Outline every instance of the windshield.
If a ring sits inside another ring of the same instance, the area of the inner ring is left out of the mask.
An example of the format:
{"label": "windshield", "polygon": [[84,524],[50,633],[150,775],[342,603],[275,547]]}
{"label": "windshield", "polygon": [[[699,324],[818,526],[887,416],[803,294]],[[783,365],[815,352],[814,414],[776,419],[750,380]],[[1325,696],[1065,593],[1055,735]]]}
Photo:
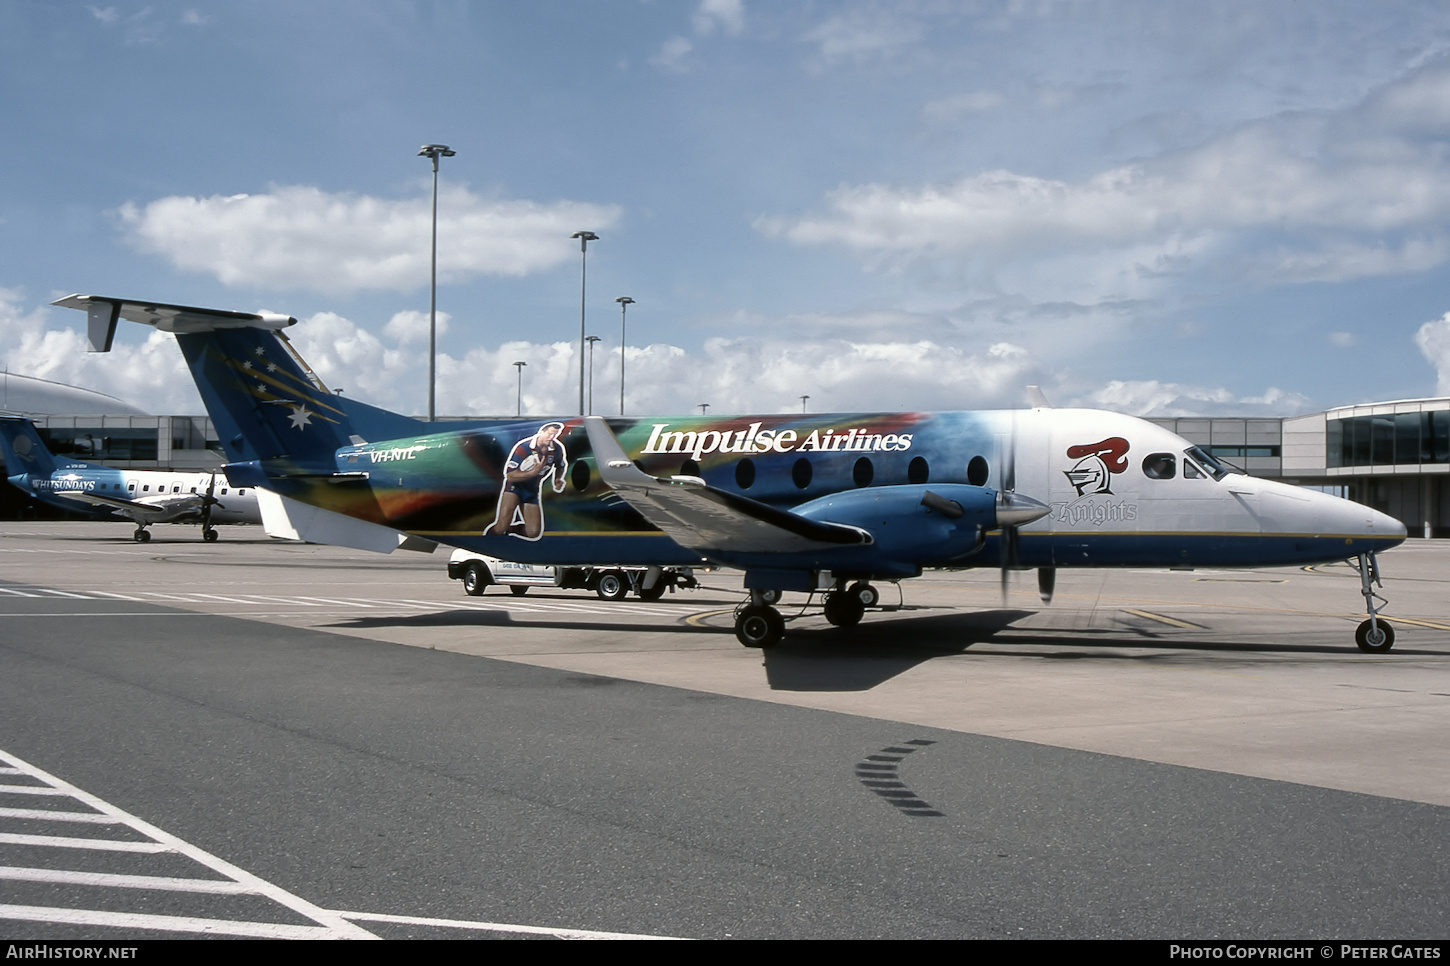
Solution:
{"label": "windshield", "polygon": [[1216,480],[1221,480],[1233,473],[1243,473],[1244,471],[1223,462],[1210,455],[1196,445],[1184,451],[1186,455],[1196,462],[1210,475]]}

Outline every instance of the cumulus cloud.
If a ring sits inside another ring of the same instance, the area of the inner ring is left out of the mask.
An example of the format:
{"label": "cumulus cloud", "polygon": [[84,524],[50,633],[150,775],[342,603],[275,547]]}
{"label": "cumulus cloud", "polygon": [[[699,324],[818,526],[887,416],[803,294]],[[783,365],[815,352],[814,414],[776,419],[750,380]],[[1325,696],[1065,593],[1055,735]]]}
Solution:
{"label": "cumulus cloud", "polygon": [[1131,381],[1114,380],[1078,400],[1073,404],[1106,409],[1141,417],[1214,416],[1289,416],[1311,411],[1316,408],[1314,402],[1301,394],[1272,387],[1258,396],[1240,396],[1223,387],[1205,387],[1151,380]]}
{"label": "cumulus cloud", "polygon": [[75,386],[113,396],[143,411],[155,414],[203,412],[201,402],[173,336],[153,330],[138,344],[120,338],[110,354],[88,353],[84,313],[44,306],[26,309],[22,295],[14,290],[0,289],[0,362],[7,371]]}
{"label": "cumulus cloud", "polygon": [[1016,260],[1088,253],[1130,266],[1178,251],[1189,251],[1188,265],[1216,262],[1267,280],[1325,281],[1422,271],[1450,260],[1450,162],[1433,134],[1450,113],[1450,67],[1442,61],[1340,112],[1285,115],[1247,124],[1197,146],[1105,170],[1076,181],[1005,170],[972,173],[943,184],[919,186],[874,183],[842,186],[827,195],[823,211],[800,216],[759,219],[759,231],[803,245],[839,245],[861,254],[869,264],[891,266],[944,256],[966,257],[998,265]]}
{"label": "cumulus cloud", "polygon": [[1439,319],[1423,324],[1416,333],[1415,343],[1437,372],[1437,395],[1450,397],[1450,311]]}
{"label": "cumulus cloud", "polygon": [[692,19],[692,25],[697,35],[706,36],[712,34],[717,27],[727,34],[735,37],[744,31],[744,9],[742,0],[702,0]]}
{"label": "cumulus cloud", "polygon": [[687,73],[692,66],[690,58],[694,45],[688,38],[676,35],[663,42],[659,51],[648,60],[651,65],[670,73]]}
{"label": "cumulus cloud", "polygon": [[[307,186],[279,186],[265,194],[200,197],[170,196],[140,206],[128,203],[118,211],[128,242],[141,251],[161,255],[180,270],[210,275],[227,284],[278,290],[308,289],[335,295],[375,289],[410,291],[429,284],[431,213],[429,198],[393,200],[344,193],[332,194]],[[582,227],[597,230],[612,226],[622,213],[617,206],[568,201],[547,203],[483,198],[460,186],[439,189],[439,281],[458,281],[480,275],[521,276],[550,268],[569,258],[574,249],[568,236]]]}
{"label": "cumulus cloud", "polygon": [[820,65],[830,67],[842,62],[859,62],[890,57],[921,41],[926,33],[926,26],[915,18],[890,9],[857,8],[830,17],[805,33],[803,40],[816,46]]}

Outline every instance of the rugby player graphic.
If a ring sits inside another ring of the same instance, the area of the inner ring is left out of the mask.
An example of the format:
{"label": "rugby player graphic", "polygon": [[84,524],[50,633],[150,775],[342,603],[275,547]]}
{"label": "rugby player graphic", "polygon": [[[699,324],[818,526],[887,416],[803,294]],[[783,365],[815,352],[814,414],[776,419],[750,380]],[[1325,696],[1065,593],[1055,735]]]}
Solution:
{"label": "rugby player graphic", "polygon": [[554,492],[562,492],[565,486],[566,450],[558,438],[564,427],[559,421],[543,424],[534,435],[518,441],[511,450],[505,465],[504,482],[500,493],[495,521],[485,533],[489,535],[512,535],[523,539],[536,540],[541,536],[544,524],[542,506],[543,486],[551,481]]}

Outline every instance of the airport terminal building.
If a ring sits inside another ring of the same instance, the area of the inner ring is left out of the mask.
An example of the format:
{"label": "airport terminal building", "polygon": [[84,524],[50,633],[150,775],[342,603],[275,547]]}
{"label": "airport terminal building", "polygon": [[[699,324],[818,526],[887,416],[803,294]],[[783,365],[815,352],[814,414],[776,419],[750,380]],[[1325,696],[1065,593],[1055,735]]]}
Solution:
{"label": "airport terminal building", "polygon": [[[1450,398],[1430,398],[1346,406],[1294,417],[1176,417],[1150,419],[1254,476],[1322,489],[1370,506],[1404,522],[1411,537],[1450,537]],[[205,472],[225,462],[211,421],[205,416],[151,416],[113,397],[28,377],[6,374],[2,409],[30,416],[54,453],[122,468]],[[13,519],[25,513],[30,499],[8,484],[0,488],[0,518]]]}

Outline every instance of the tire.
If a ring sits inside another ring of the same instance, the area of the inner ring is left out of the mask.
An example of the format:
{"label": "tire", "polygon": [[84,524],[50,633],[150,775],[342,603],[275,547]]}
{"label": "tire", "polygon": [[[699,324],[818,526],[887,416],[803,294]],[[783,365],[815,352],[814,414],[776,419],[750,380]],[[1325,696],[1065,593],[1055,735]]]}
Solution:
{"label": "tire", "polygon": [[762,604],[766,606],[772,606],[779,603],[782,597],[782,592],[778,589],[767,589],[759,592],[759,598]]}
{"label": "tire", "polygon": [[596,593],[599,598],[606,601],[618,601],[624,599],[629,591],[629,584],[627,578],[621,571],[611,570],[604,573],[600,576],[596,585]]}
{"label": "tire", "polygon": [[486,588],[491,581],[490,575],[485,565],[477,561],[469,563],[465,568],[462,578],[464,591],[470,596],[480,596],[484,594]]}
{"label": "tire", "polygon": [[737,638],[743,646],[755,648],[769,648],[779,643],[784,634],[784,621],[780,614],[773,607],[751,604],[737,612],[735,630]]}
{"label": "tire", "polygon": [[826,596],[824,607],[824,615],[830,624],[841,627],[855,626],[861,621],[865,608],[859,596],[848,592],[832,592]]}
{"label": "tire", "polygon": [[150,542],[151,536],[150,532],[139,528],[133,535],[134,542],[143,543]]}
{"label": "tire", "polygon": [[216,542],[219,538],[219,533],[214,529],[207,529],[203,531],[203,537],[206,542]]}
{"label": "tire", "polygon": [[1395,639],[1394,628],[1386,621],[1376,618],[1373,627],[1371,620],[1365,620],[1358,626],[1355,637],[1358,648],[1367,653],[1387,653],[1392,649]]}
{"label": "tire", "polygon": [[666,590],[666,580],[662,576],[651,589],[646,589],[641,586],[637,591],[637,594],[640,599],[646,601],[657,601],[663,596]]}
{"label": "tire", "polygon": [[527,595],[529,588],[527,585],[510,585],[510,591],[512,595],[521,597]]}
{"label": "tire", "polygon": [[868,608],[876,606],[879,601],[879,593],[875,587],[864,581],[860,581],[851,585],[847,593],[859,599],[863,607]]}

